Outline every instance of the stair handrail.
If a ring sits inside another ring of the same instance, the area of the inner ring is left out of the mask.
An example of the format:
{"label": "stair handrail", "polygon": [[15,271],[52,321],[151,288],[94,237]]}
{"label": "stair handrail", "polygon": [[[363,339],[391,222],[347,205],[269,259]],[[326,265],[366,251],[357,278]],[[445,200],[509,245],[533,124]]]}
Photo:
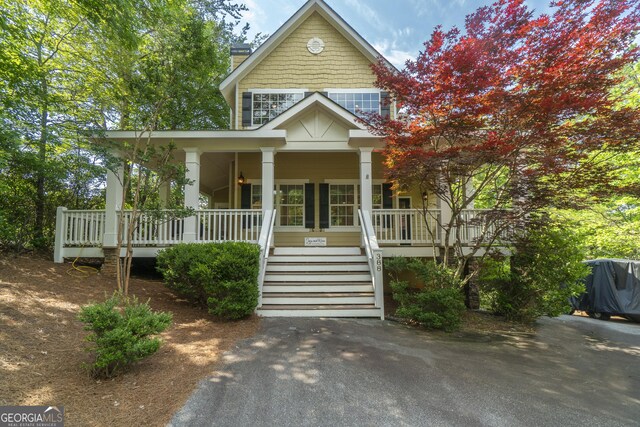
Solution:
{"label": "stair handrail", "polygon": [[260,267],[258,283],[259,287],[259,296],[258,307],[262,307],[262,301],[263,287],[270,250],[273,238],[273,234],[276,216],[276,210],[267,210],[264,215],[263,226],[258,241],[260,248]]}
{"label": "stair handrail", "polygon": [[376,235],[372,224],[370,212],[358,209],[363,243],[373,283],[375,299],[375,306],[381,309],[381,319],[384,319],[383,269],[382,251],[378,244]]}

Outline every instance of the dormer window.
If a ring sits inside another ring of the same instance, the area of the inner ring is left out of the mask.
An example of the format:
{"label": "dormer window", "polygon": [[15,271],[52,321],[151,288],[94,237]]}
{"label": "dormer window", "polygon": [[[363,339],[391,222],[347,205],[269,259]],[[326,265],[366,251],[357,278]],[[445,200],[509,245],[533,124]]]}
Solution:
{"label": "dormer window", "polygon": [[336,89],[327,90],[329,98],[358,117],[364,117],[366,113],[380,113],[380,91],[369,89],[360,90],[354,89],[346,89],[342,90]]}
{"label": "dormer window", "polygon": [[252,91],[252,103],[251,120],[252,126],[259,126],[268,122],[304,98],[304,90],[278,90],[268,91],[256,90]]}

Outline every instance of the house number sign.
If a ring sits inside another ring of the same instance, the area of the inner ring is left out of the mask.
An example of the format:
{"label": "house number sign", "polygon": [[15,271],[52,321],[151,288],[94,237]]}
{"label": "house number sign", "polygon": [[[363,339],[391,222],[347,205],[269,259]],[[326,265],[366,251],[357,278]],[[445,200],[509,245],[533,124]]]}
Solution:
{"label": "house number sign", "polygon": [[375,259],[376,271],[381,273],[383,264],[382,258],[382,254],[379,252],[378,251],[375,255]]}
{"label": "house number sign", "polygon": [[308,41],[307,46],[308,51],[313,54],[316,55],[320,54],[324,49],[325,45],[322,39],[321,39],[317,37],[313,37]]}
{"label": "house number sign", "polygon": [[327,246],[327,239],[323,237],[306,237],[305,240],[305,246],[310,247],[323,247]]}

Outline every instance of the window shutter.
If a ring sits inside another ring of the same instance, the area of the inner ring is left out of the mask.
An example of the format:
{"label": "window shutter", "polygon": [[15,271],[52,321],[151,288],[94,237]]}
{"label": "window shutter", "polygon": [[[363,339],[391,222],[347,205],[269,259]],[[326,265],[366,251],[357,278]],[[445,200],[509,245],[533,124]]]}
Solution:
{"label": "window shutter", "polygon": [[[383,209],[393,209],[393,202],[392,183],[382,183],[382,205]],[[389,215],[385,215],[383,225],[386,228],[391,228],[393,224],[393,218]]]}
{"label": "window shutter", "polygon": [[252,126],[252,92],[243,92],[242,97],[242,126],[245,128]]}
{"label": "window shutter", "polygon": [[392,187],[392,183],[383,183],[382,186],[382,205],[383,209],[391,209],[393,208]]}
{"label": "window shutter", "polygon": [[323,91],[319,92],[324,96],[328,98],[329,96],[328,92]]}
{"label": "window shutter", "polygon": [[325,229],[329,228],[329,184],[321,183],[319,186],[319,220],[319,225],[321,229]]}
{"label": "window shutter", "polygon": [[381,92],[380,95],[380,114],[385,118],[390,118],[390,112],[391,106],[390,101],[390,97],[388,92]]}
{"label": "window shutter", "polygon": [[250,184],[244,184],[242,185],[241,186],[241,209],[251,209],[251,193],[252,185]]}
{"label": "window shutter", "polygon": [[306,98],[312,95],[315,92],[304,92],[304,98]]}
{"label": "window shutter", "polygon": [[305,185],[305,228],[311,229],[315,228],[315,184],[309,183]]}

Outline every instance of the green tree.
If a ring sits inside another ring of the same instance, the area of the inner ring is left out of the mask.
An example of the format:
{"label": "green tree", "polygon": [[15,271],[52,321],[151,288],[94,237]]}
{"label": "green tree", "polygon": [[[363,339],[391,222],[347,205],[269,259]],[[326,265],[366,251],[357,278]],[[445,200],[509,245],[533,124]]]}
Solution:
{"label": "green tree", "polygon": [[[606,150],[606,144],[605,149],[594,154],[593,159],[602,162],[607,181],[624,190],[624,193],[619,195],[608,193],[606,189],[595,185],[588,187],[586,193],[581,195],[582,200],[591,198],[596,202],[586,205],[572,206],[562,209],[552,209],[550,213],[551,217],[574,229],[584,243],[587,258],[621,258],[640,259],[640,152],[613,153]],[[612,96],[619,101],[617,106],[640,109],[640,61],[625,67],[620,74],[620,83],[612,91]]]}
{"label": "green tree", "polygon": [[[52,245],[57,205],[81,209],[102,207],[106,166],[105,151],[111,147],[88,143],[87,134],[114,129],[140,130],[177,129],[219,129],[228,126],[228,111],[217,88],[219,80],[228,72],[228,48],[230,43],[245,39],[246,28],[238,30],[239,19],[245,7],[226,0],[179,0],[174,2],[129,0],[0,0],[0,169],[3,179],[0,183],[0,246],[46,248]],[[127,202],[132,203],[135,197],[129,192]],[[133,173],[134,182],[139,174]]]}
{"label": "green tree", "polygon": [[[2,243],[17,246],[29,245],[35,248],[47,248],[51,243],[53,232],[56,205],[61,202],[70,207],[78,207],[80,200],[80,188],[84,188],[82,196],[92,200],[99,192],[97,183],[101,170],[94,166],[95,158],[87,149],[86,141],[78,138],[78,129],[84,126],[84,115],[77,115],[79,100],[88,96],[79,90],[78,82],[84,81],[84,68],[78,64],[78,49],[87,49],[85,22],[68,1],[60,0],[22,0],[14,1],[0,0],[0,13],[2,17],[0,44],[0,121],[5,135],[9,135],[13,142],[4,141],[5,158],[0,171],[7,180],[0,189],[0,214],[10,226],[4,229]],[[69,183],[75,188],[75,198],[69,188]]]}

